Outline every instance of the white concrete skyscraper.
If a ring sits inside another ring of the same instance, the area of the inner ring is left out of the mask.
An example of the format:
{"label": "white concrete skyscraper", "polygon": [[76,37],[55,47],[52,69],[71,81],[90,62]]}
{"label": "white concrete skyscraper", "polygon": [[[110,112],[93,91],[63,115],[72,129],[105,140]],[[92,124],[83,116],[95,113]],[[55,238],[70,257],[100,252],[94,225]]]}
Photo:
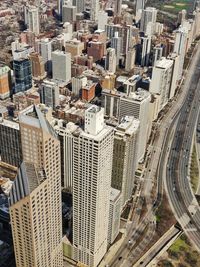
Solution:
{"label": "white concrete skyscraper", "polygon": [[66,52],[66,53],[62,51],[58,50],[57,50],[53,52],[52,53],[52,65],[53,79],[58,81],[59,82],[68,82],[71,78],[71,54]]}
{"label": "white concrete skyscraper", "polygon": [[145,34],[152,35],[155,33],[156,26],[157,14],[157,9],[152,7],[148,7],[142,11],[142,14],[140,26],[140,31],[144,32]]}
{"label": "white concrete skyscraper", "polygon": [[145,0],[136,0],[136,12],[137,14],[138,10],[143,10],[145,5]]}
{"label": "white concrete skyscraper", "polygon": [[67,137],[65,149],[68,153],[66,159],[67,159],[67,163],[69,182],[66,183],[72,188],[73,200],[73,256],[74,260],[91,267],[96,267],[99,263],[107,251],[108,239],[108,231],[109,211],[111,187],[112,158],[113,156],[113,128],[105,125],[104,122],[104,109],[93,105],[86,110],[85,119],[85,128],[84,130],[72,123],[68,123],[67,128]]}
{"label": "white concrete skyscraper", "polygon": [[168,103],[170,92],[171,85],[173,72],[173,60],[167,59],[163,57],[158,61],[157,62],[153,69],[152,78],[150,88],[150,93],[160,95],[159,107],[159,111]]}
{"label": "white concrete skyscraper", "polygon": [[138,159],[141,160],[143,159],[145,153],[148,136],[149,128],[150,128],[149,113],[149,106],[151,98],[151,96],[149,92],[141,89],[136,90],[138,91],[132,93],[131,92],[129,96],[124,96],[120,98],[119,111],[119,119],[121,120],[123,117],[128,116],[132,116],[140,121],[140,127],[138,139]]}
{"label": "white concrete skyscraper", "polygon": [[37,7],[32,7],[32,6],[28,8],[28,14],[27,19],[28,29],[37,35],[40,33],[40,25],[39,16],[39,12]]}
{"label": "white concrete skyscraper", "polygon": [[99,0],[91,0],[91,4],[90,15],[90,19],[93,21],[97,21],[98,19],[98,15],[100,8]]}
{"label": "white concrete skyscraper", "polygon": [[180,55],[179,69],[179,73],[178,78],[180,80],[182,76],[184,62],[185,56],[187,49],[187,44],[188,32],[186,28],[180,26],[178,30],[175,31],[175,37],[174,52]]}
{"label": "white concrete skyscraper", "polygon": [[24,163],[22,163],[10,193],[10,213],[16,264],[17,267],[27,266],[36,267],[58,267],[63,265],[62,252],[62,224],[61,201],[61,184],[60,161],[60,143],[56,135],[51,127],[38,107],[34,107],[30,114],[24,114],[20,115],[20,126],[22,146],[22,151]]}

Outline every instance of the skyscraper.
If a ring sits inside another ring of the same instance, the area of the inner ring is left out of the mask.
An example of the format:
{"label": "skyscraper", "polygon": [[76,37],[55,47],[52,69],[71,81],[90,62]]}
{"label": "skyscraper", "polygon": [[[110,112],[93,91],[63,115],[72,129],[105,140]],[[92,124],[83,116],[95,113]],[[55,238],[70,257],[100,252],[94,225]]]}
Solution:
{"label": "skyscraper", "polygon": [[45,66],[43,58],[38,54],[40,53],[34,52],[32,53],[31,53],[29,57],[30,57],[32,68],[32,74],[35,79],[40,79],[44,78],[46,74],[45,71]]}
{"label": "skyscraper", "polygon": [[29,30],[37,35],[39,35],[40,31],[40,25],[39,16],[39,12],[37,7],[32,7],[32,6],[28,8],[28,28]]}
{"label": "skyscraper", "polygon": [[143,10],[145,6],[145,0],[136,0],[136,14],[138,10]]}
{"label": "skyscraper", "polygon": [[[142,11],[142,15],[140,27],[140,31],[144,32],[145,34],[152,35],[155,33],[155,29],[157,16],[157,9],[152,7],[148,7]],[[152,29],[149,29],[150,28]]]}
{"label": "skyscraper", "polygon": [[28,90],[28,89],[32,88],[32,73],[31,62],[29,59],[25,58],[21,58],[21,59],[13,61],[13,66],[15,81],[15,93]]}
{"label": "skyscraper", "polygon": [[73,256],[75,260],[91,267],[96,267],[103,257],[107,250],[108,234],[109,208],[110,202],[111,180],[112,163],[113,143],[113,130],[111,127],[104,125],[104,110],[94,105],[86,110],[85,119],[85,128],[83,130],[74,124],[70,124],[68,127],[68,137],[67,148],[68,154],[67,158],[68,166],[68,173],[72,176],[73,209]]}
{"label": "skyscraper", "polygon": [[122,42],[122,38],[120,37],[119,36],[118,32],[115,32],[115,36],[111,39],[111,47],[115,49],[116,57],[116,61],[118,66],[119,62],[121,53]]}
{"label": "skyscraper", "polygon": [[175,37],[174,52],[180,55],[179,69],[179,73],[178,78],[180,80],[182,76],[183,69],[185,56],[187,48],[187,41],[188,33],[186,28],[180,26],[175,32]]}
{"label": "skyscraper", "polygon": [[66,53],[62,51],[57,50],[53,52],[52,53],[52,63],[53,79],[62,82],[68,82],[71,78],[71,55],[70,53]]}
{"label": "skyscraper", "polygon": [[20,114],[20,126],[23,158],[24,162],[21,166],[19,170],[12,189],[10,193],[10,212],[16,263],[17,267],[27,266],[36,267],[42,267],[46,266],[57,267],[62,266],[62,228],[61,205],[61,190],[60,167],[60,144],[55,133],[46,120],[38,107],[35,107],[30,114]]}
{"label": "skyscraper", "polygon": [[97,21],[98,19],[98,13],[100,8],[99,1],[100,0],[91,0],[91,4],[90,15],[90,19],[93,21]]}
{"label": "skyscraper", "polygon": [[133,187],[134,189],[135,173],[138,162],[138,143],[139,125],[139,121],[133,117],[125,116],[121,121],[119,125],[115,130],[114,139],[113,161],[112,176],[112,184],[111,182],[112,187],[121,191],[122,199],[122,206],[129,200],[132,195]]}
{"label": "skyscraper", "polygon": [[150,92],[153,94],[159,94],[160,96],[160,100],[159,111],[168,103],[170,92],[171,84],[172,80],[173,68],[173,60],[167,59],[163,57],[158,61],[153,69],[152,78],[150,88]]}
{"label": "skyscraper", "polygon": [[117,65],[116,56],[115,49],[113,48],[108,48],[107,51],[106,59],[105,64],[105,69],[114,74],[116,71],[116,63]]}
{"label": "skyscraper", "polygon": [[55,109],[59,104],[59,88],[54,81],[44,80],[42,84],[40,86],[40,99],[41,103],[43,103],[47,106],[53,108],[51,109]]}
{"label": "skyscraper", "polygon": [[115,0],[114,11],[115,16],[121,16],[122,4],[122,0]]}
{"label": "skyscraper", "polygon": [[141,56],[141,65],[142,67],[147,66],[149,66],[149,61],[151,49],[151,38],[150,36],[148,37],[142,37],[141,40],[142,51]]}
{"label": "skyscraper", "polygon": [[130,93],[130,95],[128,96],[124,96],[120,97],[119,116],[120,121],[123,117],[128,116],[132,116],[140,121],[140,129],[138,139],[138,159],[141,160],[143,159],[145,153],[148,136],[149,127],[149,105],[151,98],[151,97],[150,93],[146,91],[139,88],[136,92]]}

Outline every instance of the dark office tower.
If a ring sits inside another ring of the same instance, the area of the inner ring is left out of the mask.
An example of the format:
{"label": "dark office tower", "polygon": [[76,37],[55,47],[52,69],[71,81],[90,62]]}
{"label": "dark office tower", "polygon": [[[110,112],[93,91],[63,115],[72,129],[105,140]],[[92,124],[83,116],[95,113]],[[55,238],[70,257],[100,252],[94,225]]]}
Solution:
{"label": "dark office tower", "polygon": [[15,93],[28,90],[29,89],[32,87],[32,73],[31,62],[29,59],[21,58],[22,59],[14,60],[13,65],[15,80],[15,89],[14,91]]}
{"label": "dark office tower", "polygon": [[1,160],[6,163],[17,167],[21,164],[22,158],[21,140],[20,137],[19,124],[15,122],[8,120],[1,120],[0,123],[0,152]]}

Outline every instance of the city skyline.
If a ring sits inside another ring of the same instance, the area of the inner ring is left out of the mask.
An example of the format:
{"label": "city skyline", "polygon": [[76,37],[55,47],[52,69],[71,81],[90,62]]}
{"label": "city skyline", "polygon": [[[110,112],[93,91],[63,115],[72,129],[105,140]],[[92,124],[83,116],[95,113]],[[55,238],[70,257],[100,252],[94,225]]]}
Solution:
{"label": "city skyline", "polygon": [[[200,209],[198,198],[200,191],[199,101],[200,61],[200,1],[161,1],[81,0],[34,0],[29,2],[4,0],[0,4],[0,109],[0,266],[15,267],[106,267],[163,266],[167,264],[174,267],[178,261],[185,266],[199,267],[199,261],[200,246]],[[173,250],[178,242],[183,242],[183,249]]]}

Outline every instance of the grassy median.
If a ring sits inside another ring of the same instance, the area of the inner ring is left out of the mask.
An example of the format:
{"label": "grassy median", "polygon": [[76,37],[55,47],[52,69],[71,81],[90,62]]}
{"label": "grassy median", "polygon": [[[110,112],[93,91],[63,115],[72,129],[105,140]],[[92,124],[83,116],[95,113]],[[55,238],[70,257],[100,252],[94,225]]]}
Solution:
{"label": "grassy median", "polygon": [[196,150],[196,146],[194,144],[193,148],[191,160],[190,173],[190,179],[192,187],[194,193],[196,193],[197,189],[198,189],[199,179],[199,175],[198,162]]}

